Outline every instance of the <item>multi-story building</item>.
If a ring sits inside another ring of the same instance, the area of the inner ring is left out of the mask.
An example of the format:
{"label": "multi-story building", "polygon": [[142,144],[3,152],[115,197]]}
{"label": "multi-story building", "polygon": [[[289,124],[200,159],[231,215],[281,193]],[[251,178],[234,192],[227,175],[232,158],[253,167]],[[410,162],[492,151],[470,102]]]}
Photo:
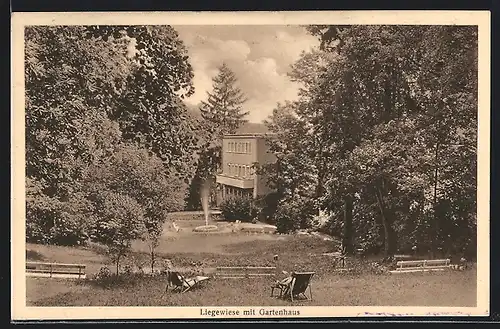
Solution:
{"label": "multi-story building", "polygon": [[219,205],[222,200],[232,196],[246,196],[256,198],[263,196],[270,192],[265,176],[256,174],[253,164],[263,164],[275,161],[275,156],[269,150],[266,140],[268,133],[251,133],[240,133],[224,136],[222,148],[222,171],[216,176],[217,190],[217,204]]}

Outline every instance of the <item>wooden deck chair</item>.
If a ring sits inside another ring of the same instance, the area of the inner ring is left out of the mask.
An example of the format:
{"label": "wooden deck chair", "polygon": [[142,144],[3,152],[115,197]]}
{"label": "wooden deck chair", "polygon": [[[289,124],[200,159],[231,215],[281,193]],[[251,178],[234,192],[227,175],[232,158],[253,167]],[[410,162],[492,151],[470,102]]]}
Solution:
{"label": "wooden deck chair", "polygon": [[187,278],[183,276],[183,275],[176,271],[168,271],[167,274],[167,285],[165,291],[168,291],[168,287],[173,287],[173,291],[177,291],[183,293],[199,285],[200,283],[209,279],[209,277],[201,276],[196,276],[191,278]]}
{"label": "wooden deck chair", "polygon": [[[288,281],[287,279],[277,283],[271,287],[272,289],[271,296],[275,288],[280,290],[280,297],[289,297],[293,303],[294,298],[301,295],[308,299],[312,300],[311,280],[315,273],[316,272],[293,272],[291,277]],[[308,298],[306,294],[307,287],[309,290],[310,298]]]}

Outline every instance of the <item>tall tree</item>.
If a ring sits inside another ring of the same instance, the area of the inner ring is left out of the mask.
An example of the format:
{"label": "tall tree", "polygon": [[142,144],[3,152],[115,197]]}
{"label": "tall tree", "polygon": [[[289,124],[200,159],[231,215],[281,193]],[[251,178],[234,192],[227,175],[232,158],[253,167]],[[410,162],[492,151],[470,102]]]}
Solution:
{"label": "tall tree", "polygon": [[237,78],[233,71],[224,63],[218,68],[219,72],[213,79],[212,92],[207,92],[208,97],[207,101],[202,101],[200,109],[203,117],[209,124],[208,126],[211,132],[215,133],[217,137],[227,133],[234,133],[239,126],[246,121],[245,118],[249,112],[243,110],[242,106],[246,101],[245,95],[237,85]]}
{"label": "tall tree", "polygon": [[[475,219],[475,193],[471,190],[475,183],[475,142],[477,123],[477,33],[473,27],[385,26],[314,26],[307,29],[314,35],[319,36],[321,43],[320,50],[305,54],[297,63],[293,75],[305,85],[291,116],[305,127],[300,145],[287,144],[287,152],[300,154],[301,161],[309,163],[311,172],[318,173],[316,195],[332,214],[335,230],[341,234],[347,248],[355,243],[365,248],[380,247],[388,258],[399,248],[418,246],[419,250],[437,250],[445,245],[463,248],[473,243]],[[314,63],[324,58],[327,53],[333,57],[323,67]],[[457,163],[467,166],[468,179],[458,170]],[[471,191],[470,197],[458,192],[458,186]],[[287,159],[286,163],[290,165],[299,159]],[[289,188],[294,185],[282,180]],[[286,168],[281,161],[279,168]],[[279,142],[287,140],[283,135]]]}
{"label": "tall tree", "polygon": [[[445,159],[457,161],[455,147],[474,155],[475,149],[467,140],[475,139],[476,95],[477,43],[474,28],[466,27],[421,27],[365,26],[337,27],[318,27],[315,33],[320,34],[324,49],[333,49],[350,63],[339,72],[351,72],[356,92],[353,97],[343,97],[338,91],[333,93],[343,104],[351,102],[358,107],[358,121],[361,125],[360,138],[353,146],[356,155],[374,148],[382,150],[394,150],[393,143],[402,144],[407,167],[399,165],[397,159],[398,153],[386,154],[387,158],[378,164],[378,178],[374,180],[369,179],[356,187],[369,186],[376,199],[382,223],[387,229],[383,235],[386,253],[391,254],[396,250],[396,232],[403,223],[404,212],[398,212],[398,208],[409,195],[400,193],[408,190],[405,182],[410,175],[404,174],[411,168],[413,177],[427,178],[428,185],[420,185],[426,199],[421,218],[430,218],[429,224],[424,223],[418,231],[427,230],[432,251],[437,249],[441,229],[436,207],[440,204],[438,189],[438,173]],[[463,141],[458,143],[449,141],[449,136],[457,135],[457,128]],[[334,75],[330,75],[326,81],[327,87],[335,83]],[[380,145],[380,138],[390,141],[390,145]],[[472,129],[467,130],[460,122],[467,122]],[[395,137],[403,132],[412,138]],[[352,163],[344,175],[352,171]],[[447,154],[442,153],[446,144]],[[470,177],[476,177],[472,171]],[[458,49],[458,44],[465,45]],[[346,160],[351,160],[350,154]]]}
{"label": "tall tree", "polygon": [[207,93],[207,100],[202,102],[200,108],[202,120],[201,126],[204,128],[204,142],[198,155],[197,165],[186,200],[186,209],[200,209],[201,205],[201,196],[200,191],[204,183],[212,186],[215,181],[215,176],[221,165],[222,138],[224,134],[233,133],[244,123],[249,112],[243,110],[243,105],[246,101],[245,95],[237,85],[237,78],[234,72],[224,63],[219,68],[219,72],[212,80],[213,82],[212,91]]}
{"label": "tall tree", "polygon": [[27,238],[47,242],[67,244],[79,243],[85,240],[85,213],[80,193],[82,173],[89,164],[112,153],[114,144],[121,138],[118,126],[107,117],[123,93],[127,77],[130,73],[131,64],[126,55],[126,46],[116,39],[104,40],[88,40],[84,38],[84,28],[77,26],[38,26],[25,28],[26,129],[26,175],[30,183],[41,188],[37,197],[39,202],[33,199],[28,200]]}
{"label": "tall tree", "polygon": [[[41,27],[28,27],[25,34],[26,120],[26,150],[27,180],[30,196],[27,201],[27,238],[44,242],[71,244],[79,243],[86,240],[90,223],[88,214],[94,211],[88,199],[85,173],[91,168],[102,166],[120,149],[123,141],[132,142],[153,152],[162,162],[161,170],[171,169],[184,179],[192,176],[193,154],[198,147],[193,119],[188,121],[182,99],[193,93],[192,80],[193,75],[186,51],[175,30],[168,26],[67,26]],[[134,168],[125,168],[121,175],[134,177],[129,171]]]}
{"label": "tall tree", "polygon": [[[309,154],[307,139],[303,138],[308,134],[308,128],[304,121],[299,118],[296,114],[297,108],[301,104],[297,102],[287,102],[283,104],[279,104],[270,117],[265,122],[271,132],[276,134],[267,140],[270,150],[276,157],[276,162],[262,165],[258,171],[264,173],[268,178],[268,182],[271,188],[276,191],[281,198],[285,197],[304,196],[312,197],[315,190],[310,188],[314,185],[317,173],[314,163],[308,155]],[[297,156],[299,154],[304,156]]]}

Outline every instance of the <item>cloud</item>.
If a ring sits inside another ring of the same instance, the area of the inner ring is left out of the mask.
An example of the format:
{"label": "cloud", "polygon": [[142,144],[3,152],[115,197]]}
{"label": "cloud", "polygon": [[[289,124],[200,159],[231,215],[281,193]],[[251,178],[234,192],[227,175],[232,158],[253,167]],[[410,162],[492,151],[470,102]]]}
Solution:
{"label": "cloud", "polygon": [[195,105],[206,99],[208,91],[212,90],[212,79],[218,72],[217,68],[224,62],[234,71],[238,79],[239,85],[249,100],[244,104],[245,110],[250,112],[248,119],[253,122],[259,122],[268,117],[278,102],[296,99],[299,86],[288,78],[287,73],[290,69],[290,65],[298,59],[302,51],[306,51],[317,45],[317,40],[305,32],[303,28],[294,26],[290,27],[284,26],[177,26],[175,27],[188,49],[195,76],[193,81],[195,88],[195,94],[185,101],[191,105]]}

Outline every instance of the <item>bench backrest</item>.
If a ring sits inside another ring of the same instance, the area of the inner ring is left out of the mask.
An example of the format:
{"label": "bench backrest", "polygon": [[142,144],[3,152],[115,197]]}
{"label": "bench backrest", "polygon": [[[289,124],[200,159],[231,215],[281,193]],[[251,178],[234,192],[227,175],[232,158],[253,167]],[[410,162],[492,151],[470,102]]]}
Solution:
{"label": "bench backrest", "polygon": [[434,260],[421,260],[403,261],[399,261],[396,263],[398,267],[417,267],[438,266],[446,266],[450,265],[450,260],[448,259],[438,259]]}
{"label": "bench backrest", "polygon": [[86,272],[86,266],[82,264],[73,264],[57,263],[35,262],[26,262],[26,271],[29,273],[33,273],[48,274],[49,276],[56,275],[74,275],[80,277],[85,276]]}

